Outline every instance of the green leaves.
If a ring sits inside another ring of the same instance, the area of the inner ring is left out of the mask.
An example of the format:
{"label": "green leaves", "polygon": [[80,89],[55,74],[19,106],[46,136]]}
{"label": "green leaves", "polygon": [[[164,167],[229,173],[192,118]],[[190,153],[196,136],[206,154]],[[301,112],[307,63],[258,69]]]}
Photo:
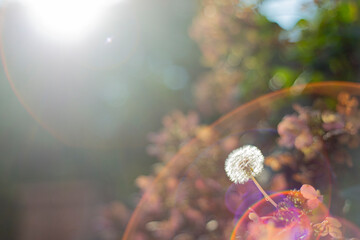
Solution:
{"label": "green leaves", "polygon": [[355,1],[351,1],[349,2],[345,2],[340,4],[339,9],[338,7],[339,19],[344,23],[350,23],[355,22],[358,18],[358,8],[357,3],[353,2]]}

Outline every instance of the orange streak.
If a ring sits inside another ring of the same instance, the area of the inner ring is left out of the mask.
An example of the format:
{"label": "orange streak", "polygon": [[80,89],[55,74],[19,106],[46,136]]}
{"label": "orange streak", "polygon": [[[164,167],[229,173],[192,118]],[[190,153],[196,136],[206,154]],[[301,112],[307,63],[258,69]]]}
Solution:
{"label": "orange streak", "polygon": [[20,93],[17,89],[12,78],[8,67],[4,49],[3,42],[3,26],[5,15],[5,9],[3,6],[0,10],[0,56],[2,63],[5,75],[13,92],[20,103],[32,118],[37,122],[52,135],[63,142],[66,143],[66,141],[57,133],[49,126],[44,122],[32,111],[30,107],[23,98]]}

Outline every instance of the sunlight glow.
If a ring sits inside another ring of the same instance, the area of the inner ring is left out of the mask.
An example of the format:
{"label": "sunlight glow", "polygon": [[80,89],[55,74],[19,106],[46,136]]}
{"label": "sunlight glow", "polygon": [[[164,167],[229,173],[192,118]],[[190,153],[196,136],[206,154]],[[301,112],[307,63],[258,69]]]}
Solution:
{"label": "sunlight glow", "polygon": [[31,18],[35,28],[41,32],[45,33],[51,37],[60,40],[76,40],[84,36],[88,33],[94,30],[101,21],[107,9],[118,1],[114,0],[20,0],[27,9]]}

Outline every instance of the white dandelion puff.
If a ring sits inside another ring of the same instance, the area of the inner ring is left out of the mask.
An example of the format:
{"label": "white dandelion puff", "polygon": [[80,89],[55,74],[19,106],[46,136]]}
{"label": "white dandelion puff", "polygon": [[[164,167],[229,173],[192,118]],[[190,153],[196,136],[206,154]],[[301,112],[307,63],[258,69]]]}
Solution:
{"label": "white dandelion puff", "polygon": [[254,177],[263,171],[264,157],[260,150],[256,147],[251,145],[246,145],[231,152],[225,162],[225,171],[232,182],[241,184],[246,182],[252,177]]}
{"label": "white dandelion puff", "polygon": [[229,155],[225,162],[225,170],[227,175],[232,182],[240,184],[244,183],[252,179],[253,181],[264,196],[266,200],[276,207],[278,206],[267,194],[256,180],[255,177],[261,173],[264,167],[264,157],[261,151],[257,147],[250,145],[246,145],[232,151]]}

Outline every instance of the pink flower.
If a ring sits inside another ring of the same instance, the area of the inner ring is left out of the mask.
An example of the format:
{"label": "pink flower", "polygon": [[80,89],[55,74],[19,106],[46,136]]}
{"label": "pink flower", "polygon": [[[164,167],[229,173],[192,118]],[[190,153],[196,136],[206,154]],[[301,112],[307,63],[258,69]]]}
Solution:
{"label": "pink flower", "polygon": [[323,200],[323,198],[321,194],[320,196],[320,192],[310,185],[306,184],[305,184],[301,187],[300,191],[304,198],[307,199],[307,205],[309,208],[310,209],[314,209],[318,207],[319,205]]}

